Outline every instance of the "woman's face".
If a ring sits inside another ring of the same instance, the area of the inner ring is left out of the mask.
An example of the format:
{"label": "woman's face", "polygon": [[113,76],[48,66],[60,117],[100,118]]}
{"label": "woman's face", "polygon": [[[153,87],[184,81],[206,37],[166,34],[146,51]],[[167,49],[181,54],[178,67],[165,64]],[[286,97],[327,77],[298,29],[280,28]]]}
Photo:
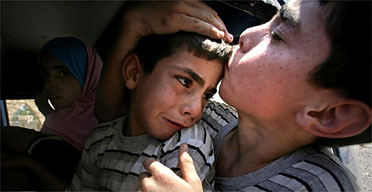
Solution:
{"label": "woman's face", "polygon": [[57,60],[55,57],[48,53],[43,53],[41,59],[41,67],[43,75],[45,79],[45,91],[47,92],[48,98],[52,104],[56,111],[58,110],[69,107],[76,101],[81,97],[82,91],[82,87],[74,77],[67,67]]}
{"label": "woman's face", "polygon": [[292,0],[287,5],[282,8],[281,13],[277,15],[269,22],[265,24],[245,30],[240,37],[239,46],[235,49],[231,60],[226,68],[224,77],[221,84],[220,93],[221,97],[229,104],[236,108],[238,111],[268,120],[269,119],[274,121],[280,119],[283,115],[294,114],[300,105],[303,105],[310,101],[315,95],[322,91],[309,83],[309,75],[311,71],[328,57],[330,50],[330,41],[325,31],[325,18],[327,11],[325,8],[320,8],[318,1],[302,1]]}

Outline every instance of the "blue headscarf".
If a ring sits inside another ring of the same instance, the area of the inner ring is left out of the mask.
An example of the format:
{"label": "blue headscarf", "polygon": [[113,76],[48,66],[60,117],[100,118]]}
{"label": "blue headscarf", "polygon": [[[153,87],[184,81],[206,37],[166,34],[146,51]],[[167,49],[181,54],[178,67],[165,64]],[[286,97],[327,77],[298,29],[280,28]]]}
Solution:
{"label": "blue headscarf", "polygon": [[84,86],[87,68],[87,51],[85,45],[79,40],[75,38],[71,37],[59,37],[51,40],[45,44],[41,50],[41,52],[47,52],[55,57],[63,64],[67,67],[82,87]]}

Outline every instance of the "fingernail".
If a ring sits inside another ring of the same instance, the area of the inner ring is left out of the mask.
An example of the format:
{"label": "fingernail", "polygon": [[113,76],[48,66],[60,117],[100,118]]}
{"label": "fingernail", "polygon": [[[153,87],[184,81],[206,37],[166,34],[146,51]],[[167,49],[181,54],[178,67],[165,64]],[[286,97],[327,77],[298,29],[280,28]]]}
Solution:
{"label": "fingernail", "polygon": [[182,145],[180,146],[183,151],[188,151],[188,144],[186,143],[182,143],[184,144],[180,144]]}
{"label": "fingernail", "polygon": [[233,38],[234,38],[232,34],[228,33],[229,37],[229,39],[233,40]]}
{"label": "fingernail", "polygon": [[213,31],[217,32],[217,34],[219,38],[223,38],[225,34],[223,31],[221,31],[215,27],[212,28]]}
{"label": "fingernail", "polygon": [[225,34],[223,31],[218,31],[218,36],[221,38],[223,38]]}

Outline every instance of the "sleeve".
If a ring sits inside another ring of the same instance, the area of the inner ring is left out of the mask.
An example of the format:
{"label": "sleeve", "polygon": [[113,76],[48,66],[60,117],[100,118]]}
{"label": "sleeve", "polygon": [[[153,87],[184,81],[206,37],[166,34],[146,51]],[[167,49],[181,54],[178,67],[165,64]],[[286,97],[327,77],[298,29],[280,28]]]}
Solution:
{"label": "sleeve", "polygon": [[70,188],[69,190],[74,191],[91,191],[98,190],[101,188],[99,184],[99,180],[98,176],[99,174],[97,169],[94,165],[96,158],[91,158],[93,157],[92,153],[89,149],[84,147],[82,154],[82,157],[75,172],[74,176],[71,183]]}
{"label": "sleeve", "polygon": [[215,154],[218,150],[216,151],[226,135],[230,130],[237,126],[238,122],[238,115],[235,109],[225,104],[214,101],[209,101],[204,109],[202,119],[196,123],[197,125],[206,129],[209,133],[212,138],[215,151]]}
{"label": "sleeve", "polygon": [[179,146],[183,143],[187,143],[189,147],[189,153],[193,160],[196,171],[201,180],[205,191],[212,191],[213,187],[215,168],[215,160],[212,140],[208,132],[203,128],[194,125],[193,127],[183,129],[174,134],[172,138],[163,143],[162,153],[161,153],[159,161],[165,165],[173,170],[177,175],[181,176],[180,170],[178,166],[178,152]]}

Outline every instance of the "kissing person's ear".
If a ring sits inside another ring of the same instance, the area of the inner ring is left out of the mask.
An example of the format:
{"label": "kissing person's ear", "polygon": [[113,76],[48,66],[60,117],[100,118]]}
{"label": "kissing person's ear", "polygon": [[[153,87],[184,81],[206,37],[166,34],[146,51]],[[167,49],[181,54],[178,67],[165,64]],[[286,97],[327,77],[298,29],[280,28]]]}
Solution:
{"label": "kissing person's ear", "polygon": [[125,59],[122,66],[122,73],[123,79],[127,88],[131,90],[136,88],[139,80],[143,74],[143,69],[139,59],[137,55],[133,53],[130,53]]}
{"label": "kissing person's ear", "polygon": [[366,104],[362,102],[356,100],[350,99],[343,99],[336,102],[320,106],[307,106],[297,113],[296,121],[304,130],[316,136],[328,138],[343,138],[353,136],[358,134],[362,132],[370,126],[372,117],[371,116],[372,112],[370,107]]}

